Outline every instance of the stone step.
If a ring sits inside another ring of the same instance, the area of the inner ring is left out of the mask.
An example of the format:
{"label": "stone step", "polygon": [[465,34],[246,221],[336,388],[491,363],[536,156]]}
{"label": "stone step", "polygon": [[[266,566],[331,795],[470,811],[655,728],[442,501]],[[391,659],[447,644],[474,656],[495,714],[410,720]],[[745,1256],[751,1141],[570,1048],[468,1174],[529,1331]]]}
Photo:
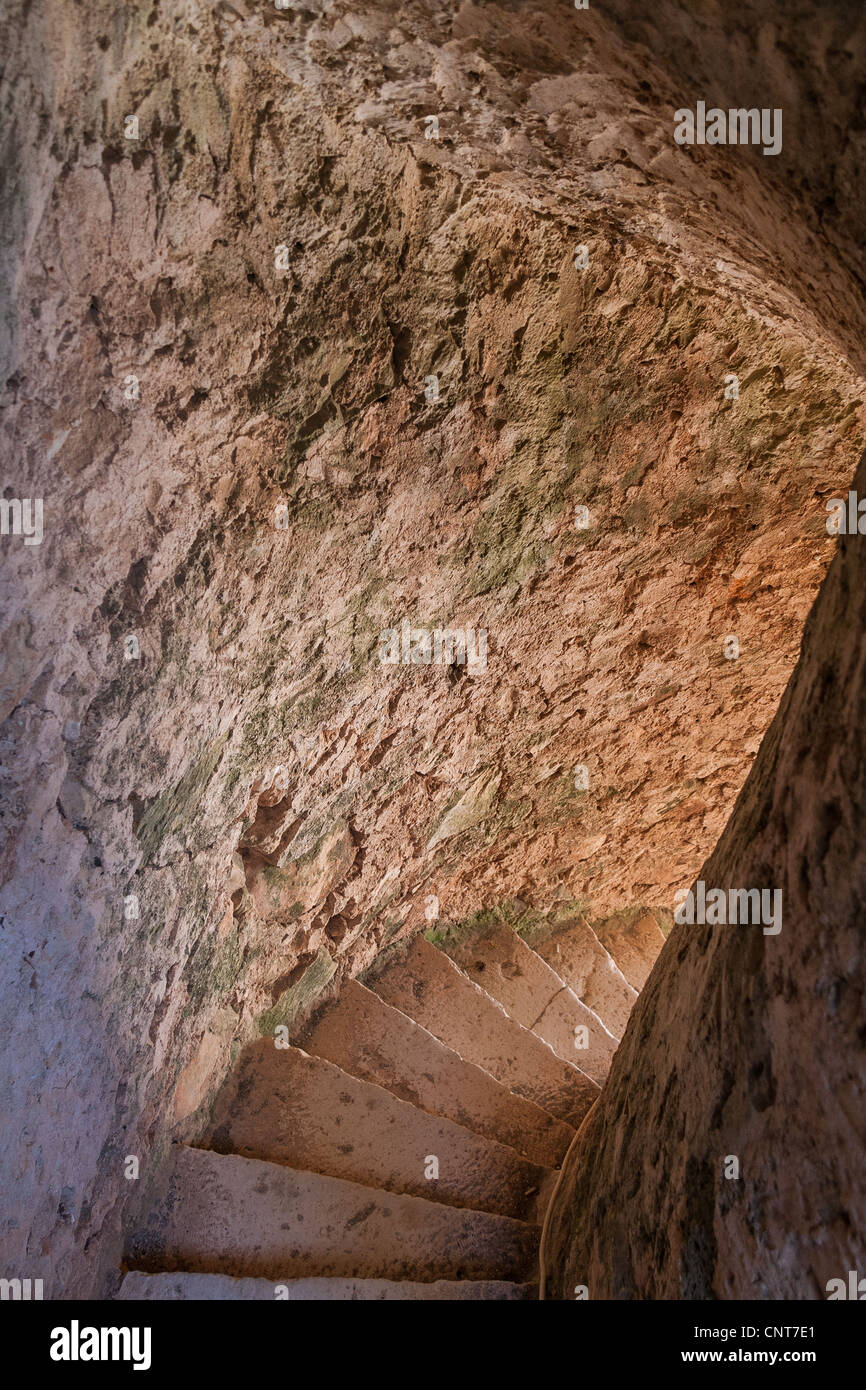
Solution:
{"label": "stone step", "polygon": [[[431,1115],[379,1086],[351,1075],[332,1063],[296,1048],[277,1049],[271,1039],[262,1039],[245,1050],[217,1101],[212,1128],[200,1144],[224,1154],[232,1152],[395,1192],[411,1194],[432,1201],[533,1220],[543,1211],[555,1178],[554,1170],[531,1163],[513,1150],[442,1117]],[[424,1172],[433,1159],[438,1161],[438,1178],[428,1178]]]}
{"label": "stone step", "polygon": [[496,1281],[455,1281],[439,1280],[430,1283],[404,1282],[383,1279],[315,1278],[273,1281],[253,1278],[235,1278],[225,1275],[178,1272],[174,1273],[146,1274],[133,1270],[127,1273],[116,1297],[117,1301],[392,1301],[509,1301],[537,1299],[538,1289],[536,1284]]}
{"label": "stone step", "polygon": [[471,980],[443,953],[422,938],[418,938],[381,959],[364,975],[364,983],[392,1006],[405,1013],[470,1062],[487,1071],[509,1089],[539,1105],[567,1123],[578,1126],[599,1093],[599,1086],[580,1070],[560,1058],[544,1041],[509,1017],[500,1004]]}
{"label": "stone step", "polygon": [[325,1058],[356,1077],[375,1083],[430,1114],[442,1116],[491,1139],[498,1140],[534,1162],[547,1167],[558,1167],[576,1131],[531,1101],[517,1095],[485,1071],[467,1061],[423,1027],[357,981],[347,981],[337,999],[324,1007],[294,1040],[304,1051]]}
{"label": "stone step", "polygon": [[548,1043],[560,1057],[579,1066],[591,1079],[601,1085],[606,1078],[618,1041],[595,1014],[583,1004],[551,967],[505,924],[493,924],[469,937],[445,942],[440,947],[469,978],[500,1003],[512,1019]]}
{"label": "stone step", "polygon": [[651,970],[665,942],[665,937],[653,915],[645,909],[638,908],[617,914],[606,921],[592,922],[592,928],[602,945],[613,958],[631,987],[639,993],[643,988]]}
{"label": "stone step", "polygon": [[340,1179],[238,1156],[180,1147],[163,1174],[163,1198],[156,1202],[146,1226],[130,1237],[125,1264],[143,1272],[211,1273],[276,1282],[313,1277],[430,1282],[438,1280],[485,1280],[525,1282],[535,1277],[540,1227],[489,1213],[452,1207],[413,1196],[391,1194]]}
{"label": "stone step", "polygon": [[577,917],[572,920],[560,922],[552,931],[531,938],[531,947],[568,985],[579,999],[599,1017],[614,1036],[621,1039],[631,1010],[638,996],[634,988],[630,985],[612,957],[602,945],[585,919]]}

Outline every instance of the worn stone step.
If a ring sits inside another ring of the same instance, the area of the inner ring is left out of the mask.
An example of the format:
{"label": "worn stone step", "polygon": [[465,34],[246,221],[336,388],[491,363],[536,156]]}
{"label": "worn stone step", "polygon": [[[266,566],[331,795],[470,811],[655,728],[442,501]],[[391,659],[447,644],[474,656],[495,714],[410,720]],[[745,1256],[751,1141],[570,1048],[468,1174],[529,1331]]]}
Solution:
{"label": "worn stone step", "polygon": [[599,1093],[598,1083],[558,1056],[544,1041],[509,1017],[501,1005],[465,975],[443,952],[418,937],[407,946],[380,960],[364,975],[364,983],[384,1000],[418,1022],[464,1058],[492,1074],[498,1081],[571,1125],[578,1125]]}
{"label": "worn stone step", "polygon": [[325,1006],[294,1040],[306,1051],[325,1058],[353,1075],[384,1087],[404,1101],[503,1143],[534,1162],[549,1167],[558,1167],[576,1131],[531,1101],[516,1094],[479,1067],[466,1060],[414,1020],[387,1003],[358,981],[347,981],[337,999]]}
{"label": "worn stone step", "polygon": [[569,986],[577,997],[600,1018],[615,1037],[622,1039],[630,1012],[637,998],[637,992],[628,982],[611,955],[603,946],[585,919],[577,917],[557,924],[550,932],[541,932],[530,940],[531,947]]}
{"label": "worn stone step", "polygon": [[127,1248],[126,1266],[145,1272],[209,1273],[274,1281],[314,1277],[384,1279],[425,1283],[440,1280],[487,1280],[525,1282],[535,1278],[540,1228],[511,1218],[378,1190],[340,1179],[247,1158],[180,1147],[162,1176],[163,1191],[145,1226],[132,1235]]}
{"label": "worn stone step", "polygon": [[441,1280],[425,1283],[379,1279],[329,1278],[314,1278],[273,1281],[253,1278],[234,1278],[226,1275],[178,1272],[153,1274],[132,1271],[127,1273],[116,1296],[117,1301],[333,1301],[512,1301],[537,1299],[538,1289],[536,1284],[499,1281],[459,1281]]}
{"label": "worn stone step", "polygon": [[444,941],[440,947],[466,975],[500,1003],[512,1019],[547,1042],[560,1057],[576,1064],[600,1086],[606,1078],[618,1041],[595,1014],[583,1004],[551,967],[508,926],[492,924],[468,937]]}
{"label": "worn stone step", "polygon": [[592,928],[604,948],[609,952],[630,985],[639,993],[643,988],[651,970],[665,942],[665,937],[652,913],[641,907],[617,914],[606,921],[592,922]]}
{"label": "worn stone step", "polygon": [[[351,1075],[332,1063],[295,1047],[277,1050],[272,1040],[262,1039],[246,1049],[218,1099],[212,1126],[201,1146],[271,1161],[439,1202],[533,1220],[544,1207],[555,1180],[553,1170],[532,1163],[508,1147],[439,1116],[433,1116],[379,1086]],[[438,1163],[438,1177],[426,1177],[434,1158]]]}

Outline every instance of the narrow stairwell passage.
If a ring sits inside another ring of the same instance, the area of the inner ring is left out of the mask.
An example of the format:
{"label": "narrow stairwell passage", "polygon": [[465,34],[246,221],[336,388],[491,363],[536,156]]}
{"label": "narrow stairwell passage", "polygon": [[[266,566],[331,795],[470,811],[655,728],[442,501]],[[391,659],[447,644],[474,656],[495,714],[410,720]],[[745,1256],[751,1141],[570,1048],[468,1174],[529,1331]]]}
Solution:
{"label": "narrow stairwell passage", "polygon": [[177,1148],[146,1223],[129,1240],[120,1299],[484,1299],[530,1299],[538,1297],[538,1248],[544,1217],[565,1152],[603,1084],[630,1010],[665,939],[653,914],[634,910],[593,926],[580,917],[533,936],[531,945],[502,921],[462,937],[416,938],[385,951],[360,980],[351,980],[282,1046],[267,1037],[246,1049],[218,1099],[211,1124],[196,1147]]}

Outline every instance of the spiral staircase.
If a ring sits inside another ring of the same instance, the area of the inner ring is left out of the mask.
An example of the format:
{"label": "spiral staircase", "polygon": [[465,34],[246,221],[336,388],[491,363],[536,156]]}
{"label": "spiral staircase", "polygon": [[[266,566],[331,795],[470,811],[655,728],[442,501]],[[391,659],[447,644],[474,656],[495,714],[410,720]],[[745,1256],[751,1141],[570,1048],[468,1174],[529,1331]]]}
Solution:
{"label": "spiral staircase", "polygon": [[435,931],[384,951],[362,978],[349,981],[282,1046],[267,1037],[245,1049],[218,1099],[210,1126],[197,1145],[176,1148],[147,1218],[128,1242],[120,1299],[200,1300],[537,1299],[538,1251],[544,1215],[569,1144],[600,1091],[632,1007],[666,938],[657,914],[634,909],[592,926],[580,915],[523,936],[503,919],[462,934]]}

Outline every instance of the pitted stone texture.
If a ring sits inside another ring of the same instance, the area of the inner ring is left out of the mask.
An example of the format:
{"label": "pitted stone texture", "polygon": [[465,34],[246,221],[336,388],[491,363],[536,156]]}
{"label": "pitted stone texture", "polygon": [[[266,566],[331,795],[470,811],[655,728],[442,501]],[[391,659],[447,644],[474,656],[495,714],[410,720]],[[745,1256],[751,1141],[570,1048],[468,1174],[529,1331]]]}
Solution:
{"label": "pitted stone texture", "polygon": [[600,942],[614,960],[631,987],[638,992],[642,990],[665,941],[665,937],[653,913],[641,908],[625,910],[606,920],[594,923],[593,928]]}
{"label": "pitted stone texture", "polygon": [[[274,1161],[393,1192],[413,1194],[434,1202],[501,1213],[532,1221],[545,1209],[553,1172],[527,1161],[511,1149],[442,1117],[431,1115],[378,1086],[352,1076],[331,1063],[293,1047],[283,1050],[264,1040],[248,1048],[217,1101],[212,1129],[201,1142],[221,1152]],[[439,1176],[430,1177],[434,1159]]]}
{"label": "pitted stone texture", "polygon": [[371,1189],[354,1183],[241,1157],[183,1148],[176,1156],[167,1195],[129,1245],[127,1264],[144,1272],[217,1273],[274,1280],[310,1277],[390,1279],[395,1281],[502,1280],[524,1282],[534,1269],[540,1228],[504,1217]]}
{"label": "pitted stone texture", "polygon": [[303,1050],[328,1059],[353,1075],[380,1085],[429,1113],[442,1116],[508,1146],[533,1161],[548,1167],[557,1167],[574,1135],[574,1129],[499,1083],[487,1072],[465,1060],[425,1029],[355,980],[345,983],[337,1000],[325,1007],[294,1040]]}
{"label": "pitted stone texture", "polygon": [[423,1025],[463,1057],[486,1070],[514,1092],[527,1098],[574,1126],[585,1116],[598,1093],[598,1084],[556,1055],[547,1044],[511,1019],[502,1007],[469,979],[445,955],[423,939],[417,939],[407,948],[386,958],[366,978],[367,985],[388,1002]]}
{"label": "pitted stone texture", "polygon": [[[6,178],[0,251],[0,400],[7,493],[46,500],[43,545],[0,537],[4,802],[0,833],[2,1170],[16,1197],[1,1237],[0,1269],[24,1268],[66,1298],[110,1292],[139,1187],[123,1179],[123,1157],[194,1137],[234,1057],[276,1008],[296,1012],[371,964],[383,944],[422,929],[428,893],[451,923],[517,894],[542,911],[562,888],[596,920],[626,904],[664,905],[694,877],[725,823],[795,660],[801,625],[832,551],[822,503],[848,485],[859,443],[863,348],[862,7],[744,0],[735,8],[611,0],[590,6],[383,0],[156,5],[12,1],[4,7]],[[699,91],[714,100],[786,107],[784,153],[674,146],[671,113]],[[379,663],[379,634],[402,620],[489,631],[487,674]],[[743,383],[738,402],[722,398],[727,372]],[[740,637],[740,661],[722,657],[727,632]],[[426,115],[439,114],[439,140],[423,138]],[[575,790],[574,765],[589,767],[589,790]],[[585,505],[592,525],[577,532],[574,507]]]}
{"label": "pitted stone texture", "polygon": [[376,1279],[337,1279],[317,1278],[274,1281],[232,1278],[224,1275],[192,1274],[163,1274],[149,1275],[133,1272],[126,1275],[117,1298],[124,1301],[276,1301],[459,1301],[519,1301],[536,1298],[535,1285],[488,1281],[436,1281],[429,1284]]}
{"label": "pitted stone texture", "polygon": [[637,998],[637,991],[629,983],[609,952],[604,948],[587,922],[580,916],[559,923],[548,932],[541,931],[531,937],[531,946],[569,986],[579,999],[604,1021],[609,1031],[618,1039],[622,1037],[631,1010]]}
{"label": "pitted stone texture", "polygon": [[[767,888],[783,892],[782,930],[766,936],[761,925],[675,925],[629,1023],[604,1091],[571,1149],[545,1230],[543,1267],[547,1297],[568,1299],[575,1283],[586,1284],[594,1299],[824,1299],[829,1281],[866,1268],[866,1203],[862,1159],[866,1141],[866,1048],[862,1004],[866,988],[863,908],[866,886],[864,843],[866,539],[843,537],[806,627],[802,655],[726,831],[698,878],[721,889]],[[866,495],[866,454],[853,483],[860,496]],[[728,1156],[739,1158],[739,1177],[725,1176]]]}
{"label": "pitted stone texture", "polygon": [[507,926],[491,926],[465,940],[447,941],[441,947],[467,976],[503,1005],[510,1017],[548,1043],[559,1056],[576,1066],[600,1086],[606,1078],[617,1041],[599,1017],[583,1004],[551,967]]}

